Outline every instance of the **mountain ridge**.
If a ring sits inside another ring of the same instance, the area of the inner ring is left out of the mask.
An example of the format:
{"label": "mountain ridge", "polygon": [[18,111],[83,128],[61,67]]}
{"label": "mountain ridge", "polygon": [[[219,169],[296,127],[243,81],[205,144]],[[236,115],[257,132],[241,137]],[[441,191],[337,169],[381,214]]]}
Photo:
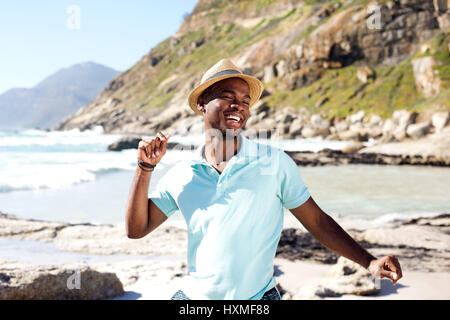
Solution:
{"label": "mountain ridge", "polygon": [[[380,30],[370,30],[367,26],[367,6],[375,2],[359,0],[351,1],[279,0],[237,1],[201,0],[173,36],[166,39],[156,46],[132,67],[111,81],[98,97],[59,125],[56,129],[86,128],[101,124],[107,132],[152,134],[159,130],[170,128],[184,134],[201,124],[187,105],[187,95],[199,82],[203,72],[221,58],[231,58],[243,71],[254,75],[263,81],[266,89],[260,105],[255,110],[255,116],[276,118],[277,109],[287,107],[313,114],[319,114],[326,119],[344,118],[363,109],[368,116],[373,112],[387,119],[395,110],[404,109],[418,112],[439,105],[445,109],[450,108],[448,34],[448,7],[442,8],[442,1],[407,0],[399,1],[378,1],[384,25]],[[412,60],[430,56],[435,62],[430,64],[439,75],[439,93],[427,98],[415,78]],[[361,81],[359,77],[361,72],[366,74]],[[422,46],[429,48],[423,52]]]}
{"label": "mountain ridge", "polygon": [[72,114],[95,98],[109,81],[116,76],[119,72],[103,65],[89,61],[84,62],[60,69],[42,80],[32,88],[11,88],[0,95],[0,128],[5,129],[21,129],[38,127],[48,129],[56,125],[69,115]]}

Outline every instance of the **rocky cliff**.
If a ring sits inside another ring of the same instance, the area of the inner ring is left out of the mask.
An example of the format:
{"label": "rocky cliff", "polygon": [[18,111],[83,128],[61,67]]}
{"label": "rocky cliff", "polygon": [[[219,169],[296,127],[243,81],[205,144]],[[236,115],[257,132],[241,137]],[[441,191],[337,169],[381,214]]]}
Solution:
{"label": "rocky cliff", "polygon": [[[157,45],[130,69],[116,76],[97,98],[59,125],[56,129],[88,128],[101,124],[106,132],[117,133],[153,134],[159,130],[166,130],[172,134],[200,133],[202,126],[201,117],[195,116],[187,104],[187,95],[199,82],[203,72],[221,58],[229,57],[246,73],[255,75],[265,83],[265,91],[260,102],[254,106],[247,127],[258,130],[277,129],[281,135],[306,137],[330,134],[330,127],[341,123],[342,130],[333,129],[331,133],[346,131],[352,124],[376,122],[374,137],[381,136],[385,119],[391,117],[397,109],[410,115],[424,114],[424,121],[431,117],[429,110],[449,111],[450,107],[449,11],[447,1],[435,0],[366,1],[362,0],[323,1],[309,0],[271,0],[243,1],[199,0],[193,11],[184,21],[176,34]],[[386,140],[392,140],[393,134],[391,129]],[[414,116],[409,125],[422,118]]]}

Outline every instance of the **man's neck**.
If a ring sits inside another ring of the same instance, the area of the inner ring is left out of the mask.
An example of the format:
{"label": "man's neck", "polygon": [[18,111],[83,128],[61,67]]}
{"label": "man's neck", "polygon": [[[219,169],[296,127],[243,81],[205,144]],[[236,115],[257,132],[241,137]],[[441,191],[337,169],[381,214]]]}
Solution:
{"label": "man's neck", "polygon": [[206,131],[205,138],[205,156],[208,162],[214,165],[218,165],[224,162],[228,162],[238,151],[242,142],[241,140],[240,134],[233,136],[229,135],[215,134],[209,134]]}

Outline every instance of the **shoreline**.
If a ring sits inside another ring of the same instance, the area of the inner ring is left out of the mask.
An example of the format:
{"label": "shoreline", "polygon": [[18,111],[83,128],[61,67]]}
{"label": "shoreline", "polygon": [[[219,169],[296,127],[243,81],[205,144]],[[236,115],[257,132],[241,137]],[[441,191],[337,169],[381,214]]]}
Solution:
{"label": "shoreline", "polygon": [[[398,256],[404,271],[404,285],[402,279],[395,290],[386,280],[382,281],[381,291],[374,293],[373,288],[365,292],[372,292],[366,297],[361,295],[347,294],[342,289],[350,287],[335,284],[343,281],[343,277],[329,276],[331,268],[344,268],[346,262],[318,244],[313,237],[302,229],[299,222],[297,228],[284,227],[275,259],[275,273],[280,290],[283,291],[283,299],[327,299],[420,298],[419,293],[413,288],[427,288],[433,283],[441,289],[440,283],[448,283],[450,272],[450,251],[447,246],[450,241],[450,214],[441,214],[433,217],[416,218],[405,221],[396,221],[377,226],[354,228],[342,225],[349,234],[376,256],[391,254]],[[0,238],[7,246],[9,241],[34,240],[33,244],[52,245],[55,250],[53,254],[60,252],[77,254],[89,258],[58,262],[54,258],[49,265],[21,261],[14,261],[14,256],[0,263],[0,274],[12,277],[19,272],[33,274],[36,269],[51,268],[61,269],[76,262],[101,274],[115,274],[123,286],[124,292],[114,296],[114,299],[169,299],[179,285],[185,280],[188,273],[186,263],[186,231],[170,225],[163,225],[143,239],[134,240],[126,238],[124,229],[115,225],[70,224],[18,218],[12,215],[0,213]],[[450,299],[449,291],[435,292],[429,290],[422,293],[425,298],[442,299]],[[350,281],[366,281],[370,287],[366,274],[362,279]],[[25,253],[18,249],[17,256]],[[359,287],[353,282],[352,288]],[[429,273],[431,278],[427,280]]]}

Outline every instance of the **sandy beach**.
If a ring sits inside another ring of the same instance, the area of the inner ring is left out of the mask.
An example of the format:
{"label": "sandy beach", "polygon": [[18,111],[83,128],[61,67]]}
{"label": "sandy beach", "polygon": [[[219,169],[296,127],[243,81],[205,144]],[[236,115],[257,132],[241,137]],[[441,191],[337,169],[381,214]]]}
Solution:
{"label": "sandy beach", "polygon": [[[165,300],[170,298],[187,278],[186,255],[186,231],[182,228],[170,225],[163,225],[143,239],[135,240],[126,238],[124,226],[114,225],[72,224],[21,219],[9,214],[0,213],[0,285],[3,299],[26,298],[25,289],[34,286],[30,297],[39,298],[39,290],[47,290],[41,280],[44,275],[60,273],[60,283],[68,283],[71,270],[90,270],[92,279],[102,281],[104,292],[97,292],[94,298],[90,292],[73,298],[89,299],[93,298],[122,300],[137,299]],[[450,249],[450,215],[444,214],[436,217],[394,222],[377,227],[342,225],[347,231],[374,255],[395,254],[401,262],[404,276],[395,287],[387,280],[375,281],[366,270],[320,247],[295,219],[286,219],[275,261],[274,273],[283,299],[450,299]],[[55,298],[70,298],[70,294],[60,297],[61,293],[55,292]],[[81,293],[86,280],[81,272]],[[23,287],[21,296],[17,296],[19,286]]]}

